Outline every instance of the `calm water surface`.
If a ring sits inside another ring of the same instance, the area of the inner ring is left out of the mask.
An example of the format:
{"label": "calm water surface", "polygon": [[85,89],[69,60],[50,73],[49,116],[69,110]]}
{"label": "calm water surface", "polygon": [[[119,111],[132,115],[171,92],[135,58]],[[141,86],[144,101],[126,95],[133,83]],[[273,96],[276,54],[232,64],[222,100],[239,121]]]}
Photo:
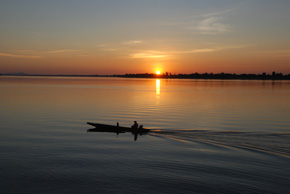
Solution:
{"label": "calm water surface", "polygon": [[[1,171],[0,180],[1,193],[205,193],[289,193],[290,171],[290,81],[186,80],[99,78],[30,77],[1,77],[0,79],[0,123],[0,167]],[[133,135],[128,133],[118,135],[111,133],[86,133],[90,126],[86,125],[87,121],[114,125],[118,122],[123,126],[131,126],[135,120],[154,131],[140,137],[135,142]]]}

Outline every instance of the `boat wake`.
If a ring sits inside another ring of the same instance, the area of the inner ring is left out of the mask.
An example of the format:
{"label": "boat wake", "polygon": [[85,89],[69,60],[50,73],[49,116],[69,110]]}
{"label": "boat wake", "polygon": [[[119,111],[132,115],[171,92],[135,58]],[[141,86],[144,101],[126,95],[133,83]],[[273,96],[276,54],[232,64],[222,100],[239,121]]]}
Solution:
{"label": "boat wake", "polygon": [[164,137],[182,141],[196,142],[225,147],[244,149],[252,151],[256,151],[288,157],[290,157],[290,133],[263,133],[241,132],[221,132],[198,130],[173,130],[169,131],[155,130],[151,135],[160,137]]}

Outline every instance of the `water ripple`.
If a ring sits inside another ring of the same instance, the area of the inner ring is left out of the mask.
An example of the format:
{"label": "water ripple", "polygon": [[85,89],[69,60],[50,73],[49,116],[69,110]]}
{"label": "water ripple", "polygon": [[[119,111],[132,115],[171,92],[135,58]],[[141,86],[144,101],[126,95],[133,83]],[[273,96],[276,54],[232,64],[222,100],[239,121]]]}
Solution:
{"label": "water ripple", "polygon": [[286,157],[290,157],[290,133],[261,133],[239,132],[214,132],[210,131],[180,130],[173,131],[155,131],[153,135],[158,136],[162,136],[174,139],[185,141],[193,141],[203,143],[210,144],[223,147],[228,147],[235,148],[244,149],[252,151],[257,151]]}

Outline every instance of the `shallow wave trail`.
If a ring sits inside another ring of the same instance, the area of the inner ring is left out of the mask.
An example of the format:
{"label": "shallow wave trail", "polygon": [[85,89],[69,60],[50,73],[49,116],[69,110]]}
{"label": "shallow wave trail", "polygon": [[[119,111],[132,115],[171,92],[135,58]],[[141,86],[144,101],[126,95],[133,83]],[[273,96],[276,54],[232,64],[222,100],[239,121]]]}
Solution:
{"label": "shallow wave trail", "polygon": [[263,133],[241,132],[228,132],[220,131],[218,132],[214,131],[192,130],[173,130],[169,131],[165,130],[157,130],[152,132],[151,135],[160,137],[164,137],[182,141],[196,142],[209,144],[218,146],[235,148],[244,149],[252,151],[256,151],[288,157],[290,157],[290,133]]}

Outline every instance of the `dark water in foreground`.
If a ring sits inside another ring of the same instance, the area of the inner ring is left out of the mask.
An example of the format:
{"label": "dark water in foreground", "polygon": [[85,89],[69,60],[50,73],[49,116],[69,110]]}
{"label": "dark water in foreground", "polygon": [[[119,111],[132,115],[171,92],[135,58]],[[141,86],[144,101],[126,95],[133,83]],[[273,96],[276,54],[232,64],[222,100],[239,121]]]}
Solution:
{"label": "dark water in foreground", "polygon": [[[252,81],[162,80],[95,78],[38,78],[0,77],[0,96],[1,100],[0,125],[0,183],[1,193],[289,193],[290,171],[290,101],[290,82]],[[86,121],[114,124],[118,121],[122,126],[131,126],[133,119],[146,126],[155,130],[147,135],[139,136],[137,141],[133,140],[133,135],[128,133],[118,135],[111,133],[86,133],[90,126],[86,125]]]}

